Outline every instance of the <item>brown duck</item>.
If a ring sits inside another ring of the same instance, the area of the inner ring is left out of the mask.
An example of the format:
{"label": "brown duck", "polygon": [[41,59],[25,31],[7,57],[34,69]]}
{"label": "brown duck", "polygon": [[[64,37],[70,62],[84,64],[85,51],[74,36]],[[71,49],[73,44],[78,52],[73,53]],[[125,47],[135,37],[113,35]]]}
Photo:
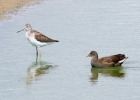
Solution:
{"label": "brown duck", "polygon": [[92,57],[91,64],[92,67],[110,67],[121,66],[121,64],[128,58],[127,56],[126,58],[124,54],[118,54],[110,56],[104,57],[99,59],[98,57],[98,53],[96,51],[92,51],[86,56],[88,57]]}

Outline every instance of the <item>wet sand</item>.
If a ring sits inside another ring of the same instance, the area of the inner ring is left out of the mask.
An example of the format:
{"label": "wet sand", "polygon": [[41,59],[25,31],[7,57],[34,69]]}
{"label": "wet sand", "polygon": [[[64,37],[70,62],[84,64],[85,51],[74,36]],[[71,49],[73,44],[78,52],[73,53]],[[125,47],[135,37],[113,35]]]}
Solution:
{"label": "wet sand", "polygon": [[[11,14],[16,12],[19,8],[23,7],[23,6],[32,2],[35,2],[37,3],[42,0],[0,0],[0,20],[10,19],[10,18],[9,14],[8,17],[6,14],[7,12],[11,12]],[[12,11],[12,9],[17,9],[14,11]]]}

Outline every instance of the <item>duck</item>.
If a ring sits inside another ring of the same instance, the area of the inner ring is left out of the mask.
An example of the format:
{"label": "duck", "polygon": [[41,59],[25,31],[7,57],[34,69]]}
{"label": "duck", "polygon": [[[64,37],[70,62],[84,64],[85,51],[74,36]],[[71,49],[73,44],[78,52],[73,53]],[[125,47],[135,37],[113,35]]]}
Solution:
{"label": "duck", "polygon": [[99,59],[98,57],[98,53],[96,51],[92,51],[86,56],[88,57],[92,57],[91,62],[91,66],[94,67],[112,67],[121,66],[123,63],[128,57],[125,56],[125,54],[118,54],[109,56],[103,57]]}

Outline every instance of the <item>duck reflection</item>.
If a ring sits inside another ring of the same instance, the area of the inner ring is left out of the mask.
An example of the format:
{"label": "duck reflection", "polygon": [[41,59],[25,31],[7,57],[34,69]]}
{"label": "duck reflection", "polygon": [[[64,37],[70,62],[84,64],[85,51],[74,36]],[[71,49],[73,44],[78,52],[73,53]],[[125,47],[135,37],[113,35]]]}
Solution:
{"label": "duck reflection", "polygon": [[41,75],[44,74],[48,73],[48,71],[49,69],[55,67],[53,65],[49,64],[49,63],[44,61],[38,60],[38,57],[36,57],[36,62],[34,62],[30,65],[28,69],[27,74],[26,84],[30,84],[32,81],[36,80],[36,77]]}
{"label": "duck reflection", "polygon": [[125,73],[123,71],[123,67],[119,66],[120,67],[116,67],[102,68],[96,68],[92,67],[91,70],[92,76],[90,78],[91,81],[97,81],[98,79],[98,77],[99,73],[100,73],[106,76],[117,77],[121,78],[124,77]]}

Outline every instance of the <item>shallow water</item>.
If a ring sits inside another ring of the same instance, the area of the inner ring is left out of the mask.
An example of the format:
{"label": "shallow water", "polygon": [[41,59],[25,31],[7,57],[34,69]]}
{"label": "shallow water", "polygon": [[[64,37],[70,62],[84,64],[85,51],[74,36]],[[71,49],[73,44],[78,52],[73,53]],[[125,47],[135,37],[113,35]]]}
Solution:
{"label": "shallow water", "polygon": [[[140,1],[136,0],[125,0],[121,1],[103,0],[87,0],[89,1],[81,0],[66,0],[47,0],[37,5],[28,7],[26,6],[19,10],[17,15],[12,15],[12,19],[3,21],[0,22],[0,44],[0,62],[1,60],[0,67],[0,96],[1,100],[26,100],[24,99],[31,100],[78,100],[113,100],[139,100],[140,98],[139,94],[140,86],[139,74],[140,70],[140,55],[139,47],[140,39],[139,31],[140,23],[139,17],[140,13],[139,10]],[[42,57],[40,61],[36,62],[36,52],[34,47],[26,40],[25,36],[25,32],[17,33],[16,32],[24,27],[25,23],[30,23],[33,29],[37,30],[50,37],[56,39],[60,41],[59,43],[55,43],[45,47],[39,48],[42,52]],[[86,58],[86,56],[91,50],[95,50],[99,53],[99,57],[101,57],[119,53],[123,53],[129,57],[124,63],[121,67],[102,69],[96,68],[91,68],[90,63],[91,58]]]}

